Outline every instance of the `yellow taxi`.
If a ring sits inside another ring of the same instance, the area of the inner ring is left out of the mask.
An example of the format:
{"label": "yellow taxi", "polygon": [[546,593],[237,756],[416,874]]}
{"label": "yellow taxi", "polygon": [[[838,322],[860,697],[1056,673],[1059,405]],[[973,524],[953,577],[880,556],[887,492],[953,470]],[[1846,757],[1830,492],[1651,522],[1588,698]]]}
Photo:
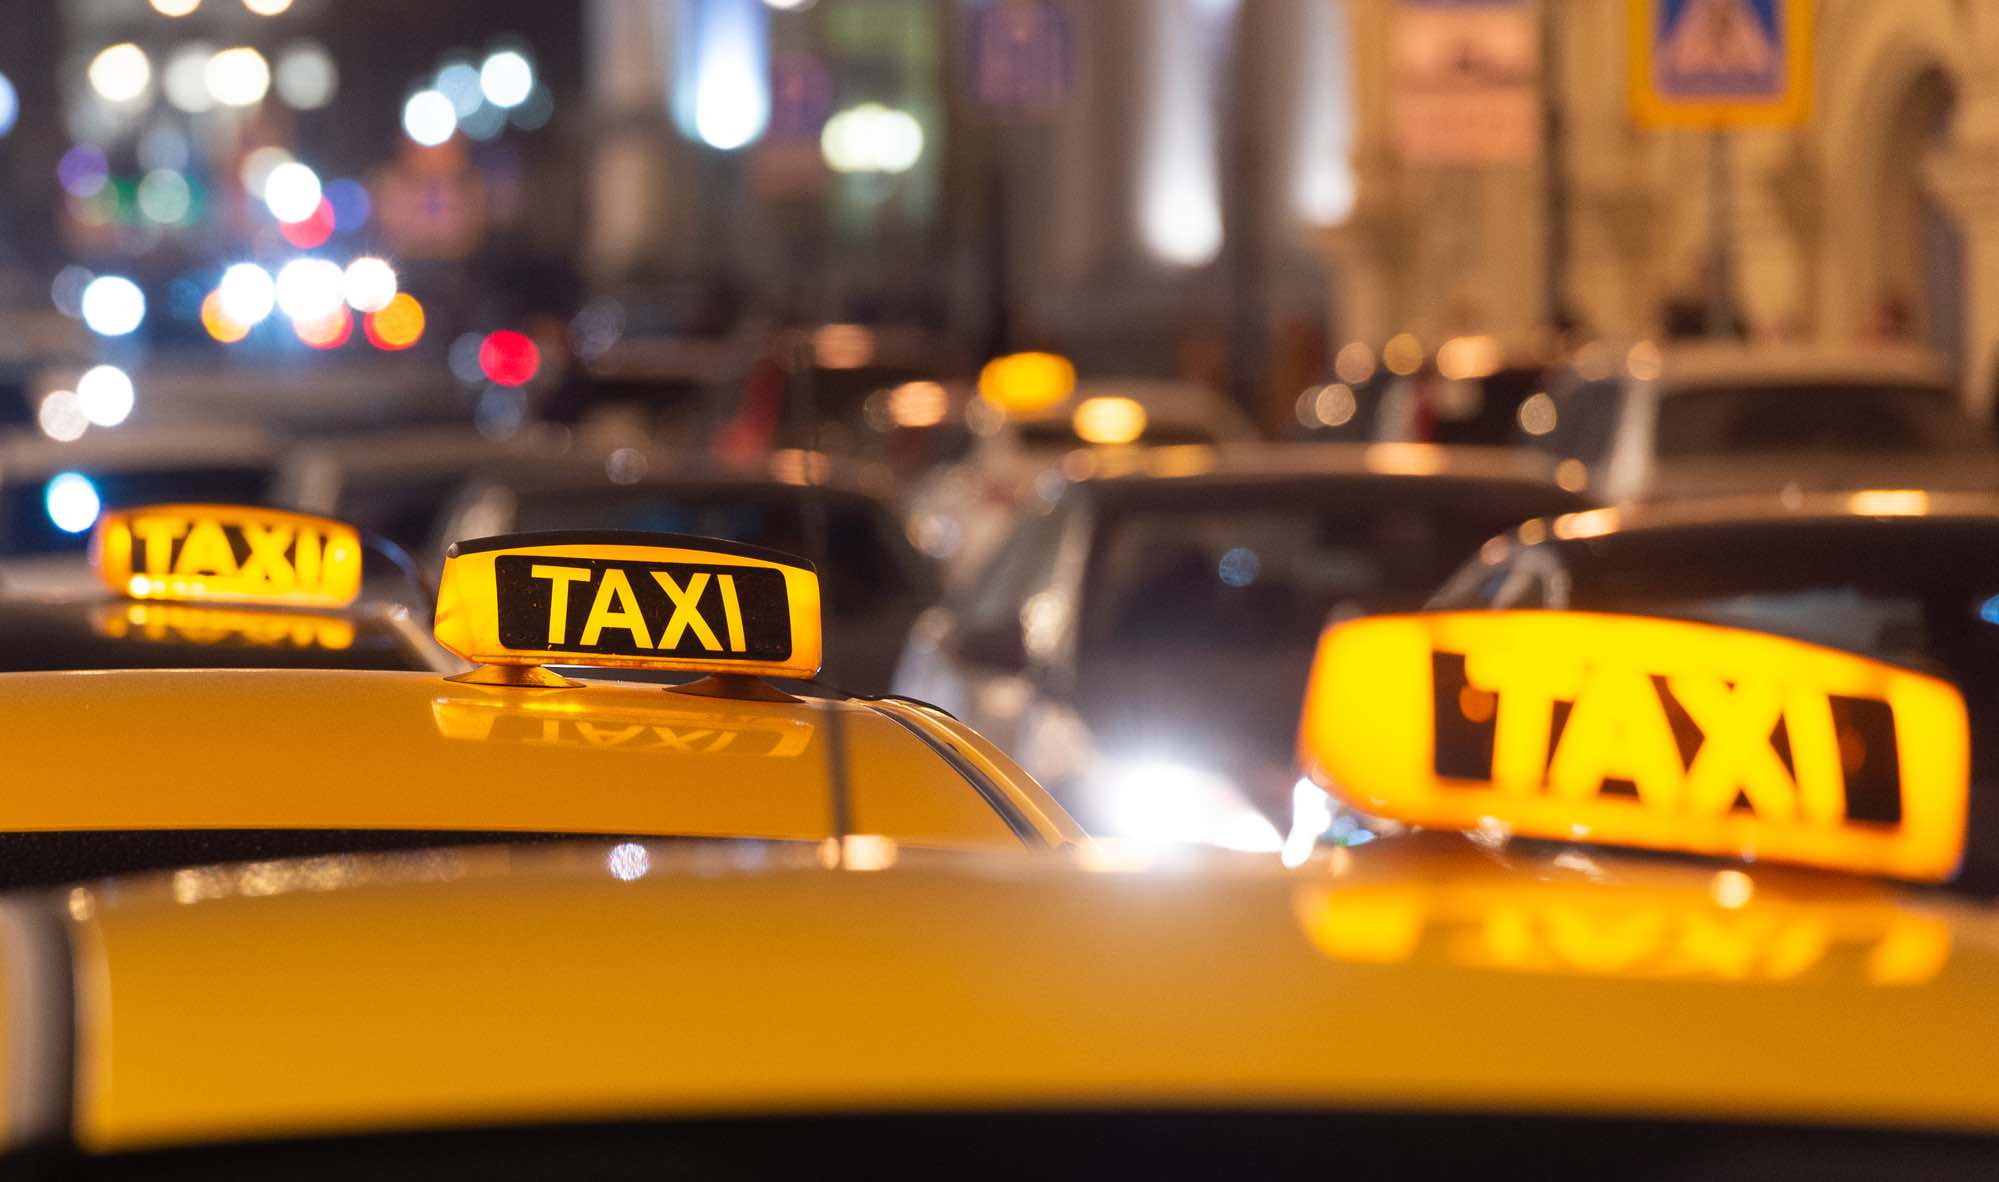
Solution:
{"label": "yellow taxi", "polygon": [[[299,669],[136,669],[0,675],[0,742],[15,790],[0,800],[0,884],[21,886],[144,867],[571,835],[674,836],[816,842],[858,834],[951,848],[1054,846],[1079,840],[1077,826],[999,751],[944,713],[901,699],[803,699],[773,688],[763,677],[810,678],[822,653],[818,574],[803,561],[728,543],[651,534],[538,534],[459,543],[445,565],[435,620],[436,641],[476,667],[458,676],[412,671]],[[572,681],[545,667],[546,663],[706,675],[680,687]],[[123,573],[159,534],[111,526],[103,541],[102,569]]]}
{"label": "yellow taxi", "polygon": [[[1965,887],[1974,851],[1967,712],[1952,685],[1924,674],[1776,636],[1641,617],[1505,611],[1363,618],[1331,627],[1318,651],[1299,737],[1305,770],[1368,823],[1297,862],[1156,863],[1146,851],[1086,842],[1070,853],[937,854],[856,826],[822,844],[622,840],[189,867],[24,898],[6,911],[8,1142],[80,1176],[418,1173],[426,1177],[818,1176],[855,1170],[958,1176],[1990,1177],[1999,1165],[1999,1092],[1989,1069],[1999,1038],[1999,914]],[[538,661],[611,636],[622,658],[659,648],[683,610],[674,650],[775,652],[774,629],[805,602],[803,568],[745,555],[504,539],[459,549],[438,631],[487,669],[438,693],[494,694],[495,714],[570,700],[597,710],[600,690],[556,690]],[[634,773],[616,749],[569,756],[536,799],[595,800]],[[465,786],[518,804],[517,786],[486,762],[444,782],[415,768],[394,785],[406,800]],[[642,783],[662,797],[710,787],[678,756]],[[340,713],[308,760],[369,732]],[[377,753],[340,790],[374,800]],[[191,766],[178,746],[151,759],[117,748],[140,767]],[[757,693],[718,668],[726,703]],[[726,791],[761,796],[766,781],[746,771]]]}
{"label": "yellow taxi", "polygon": [[[362,595],[369,549],[359,531],[343,522],[280,510],[227,504],[168,503],[105,511],[96,518],[88,551],[95,592],[17,590],[0,585],[0,672],[153,668],[308,668],[460,671],[465,667],[438,645],[414,617],[409,604],[381,594]],[[397,576],[404,599],[422,600],[421,580]]]}

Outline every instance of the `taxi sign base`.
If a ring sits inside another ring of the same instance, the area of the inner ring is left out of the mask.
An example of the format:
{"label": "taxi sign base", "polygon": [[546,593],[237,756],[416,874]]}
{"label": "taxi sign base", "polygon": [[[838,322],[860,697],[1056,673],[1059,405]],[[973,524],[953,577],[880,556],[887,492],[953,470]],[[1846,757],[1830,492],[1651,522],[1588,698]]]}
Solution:
{"label": "taxi sign base", "polygon": [[539,665],[511,665],[483,664],[465,673],[448,677],[444,680],[462,684],[552,689],[578,688],[583,683],[562,677]]}
{"label": "taxi sign base", "polygon": [[733,674],[711,674],[695,681],[667,688],[672,692],[706,697],[753,701],[795,703],[803,700],[778,689],[759,677]]}

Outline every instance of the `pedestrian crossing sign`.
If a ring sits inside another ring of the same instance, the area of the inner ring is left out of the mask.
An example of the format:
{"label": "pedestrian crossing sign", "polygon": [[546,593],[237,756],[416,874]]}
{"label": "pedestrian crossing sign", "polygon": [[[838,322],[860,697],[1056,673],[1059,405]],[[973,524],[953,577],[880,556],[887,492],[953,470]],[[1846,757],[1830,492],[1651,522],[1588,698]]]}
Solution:
{"label": "pedestrian crossing sign", "polygon": [[1634,119],[1644,127],[1795,127],[1809,111],[1812,24],[1811,0],[1628,0],[1630,102]]}

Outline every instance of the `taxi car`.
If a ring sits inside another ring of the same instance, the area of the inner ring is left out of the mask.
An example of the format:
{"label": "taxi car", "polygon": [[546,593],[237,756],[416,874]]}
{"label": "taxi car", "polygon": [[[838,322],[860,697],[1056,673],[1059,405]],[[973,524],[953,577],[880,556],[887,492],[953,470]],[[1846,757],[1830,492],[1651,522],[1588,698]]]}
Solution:
{"label": "taxi car", "polygon": [[94,588],[97,580],[84,563],[86,543],[103,509],[172,501],[253,504],[265,500],[276,465],[275,443],[262,431],[233,425],[214,424],[198,426],[127,426],[64,443],[15,433],[0,438],[0,586],[36,594],[67,594]]}
{"label": "taxi car", "polygon": [[916,623],[894,684],[898,692],[939,704],[1009,750],[1097,834],[1181,834],[1189,840],[1270,845],[1292,806],[1292,725],[1316,634],[1328,615],[1414,609],[1491,534],[1531,517],[1585,507],[1587,501],[1557,486],[1538,458],[1499,450],[1411,445],[1241,445],[1077,454],[1046,512],[1027,515],[991,565]]}
{"label": "taxi car", "polygon": [[[283,511],[238,505],[167,503],[99,511],[91,536],[87,570],[99,586],[92,592],[18,592],[0,583],[0,672],[158,668],[309,668],[461,671],[465,666],[435,643],[413,616],[411,601],[423,599],[407,575],[376,557],[357,530],[341,522]],[[371,565],[391,567],[368,577],[377,590],[363,597],[363,571]]]}
{"label": "taxi car", "polygon": [[[1945,680],[1789,639],[1683,621],[1579,612],[1396,614],[1342,621],[1321,637],[1299,732],[1303,768],[1387,836],[1318,849],[1290,873],[1274,862],[1153,865],[1111,846],[947,857],[855,835],[814,849],[642,841],[391,857],[285,860],[90,883],[13,902],[0,932],[9,970],[7,1143],[28,1160],[81,1177],[414,1173],[427,1177],[773,1177],[844,1171],[983,1177],[1529,1176],[1567,1178],[1986,1177],[1999,1165],[1999,1094],[1988,1069],[1998,1031],[1999,917],[1959,877],[1972,861],[1965,709]],[[511,621],[550,644],[552,599]],[[489,554],[559,567],[575,557],[505,545]],[[1773,718],[1791,724],[1788,757],[1771,739]]]}
{"label": "taxi car", "polygon": [[[553,533],[459,542],[446,562],[434,620],[436,642],[475,666],[464,673],[355,669],[133,669],[0,675],[0,744],[15,784],[64,786],[62,791],[13,791],[0,808],[0,883],[17,885],[140,867],[574,834],[703,837],[815,842],[856,832],[948,847],[1059,845],[1080,837],[1075,825],[996,749],[942,712],[904,701],[792,697],[761,679],[812,677],[823,653],[819,578],[807,563],[730,543],[659,535]],[[681,687],[571,681],[548,665],[693,674],[703,679]],[[130,545],[141,556],[152,533],[139,524]]]}

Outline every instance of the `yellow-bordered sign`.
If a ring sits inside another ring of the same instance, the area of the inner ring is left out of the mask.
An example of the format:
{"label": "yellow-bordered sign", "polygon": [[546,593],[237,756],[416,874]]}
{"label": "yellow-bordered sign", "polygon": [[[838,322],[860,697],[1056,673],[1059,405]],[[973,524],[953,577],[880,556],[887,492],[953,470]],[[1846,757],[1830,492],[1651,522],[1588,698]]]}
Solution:
{"label": "yellow-bordered sign", "polygon": [[816,570],[802,559],[724,541],[666,534],[585,531],[510,535],[454,543],[448,554],[439,590],[434,635],[443,646],[468,660],[488,665],[576,665],[811,678],[821,666],[820,592]]}
{"label": "yellow-bordered sign", "polygon": [[1811,0],[1627,0],[1629,99],[1633,117],[1641,126],[1715,129],[1745,126],[1796,126],[1809,113],[1812,82],[1813,6]]}
{"label": "yellow-bordered sign", "polygon": [[281,510],[213,504],[164,504],[106,512],[100,519],[91,540],[91,561],[101,580],[116,593],[137,599],[336,608],[350,605],[360,592],[363,554],[357,530],[345,523]]}
{"label": "yellow-bordered sign", "polygon": [[1301,725],[1300,752],[1306,773],[1365,813],[1435,828],[1497,828],[1517,835],[1769,860],[1926,881],[1946,880],[1959,866],[1965,840],[1970,736],[1963,700],[1952,686],[1933,677],[1785,638],[1690,622],[1588,613],[1521,611],[1382,616],[1329,627],[1315,657]]}

